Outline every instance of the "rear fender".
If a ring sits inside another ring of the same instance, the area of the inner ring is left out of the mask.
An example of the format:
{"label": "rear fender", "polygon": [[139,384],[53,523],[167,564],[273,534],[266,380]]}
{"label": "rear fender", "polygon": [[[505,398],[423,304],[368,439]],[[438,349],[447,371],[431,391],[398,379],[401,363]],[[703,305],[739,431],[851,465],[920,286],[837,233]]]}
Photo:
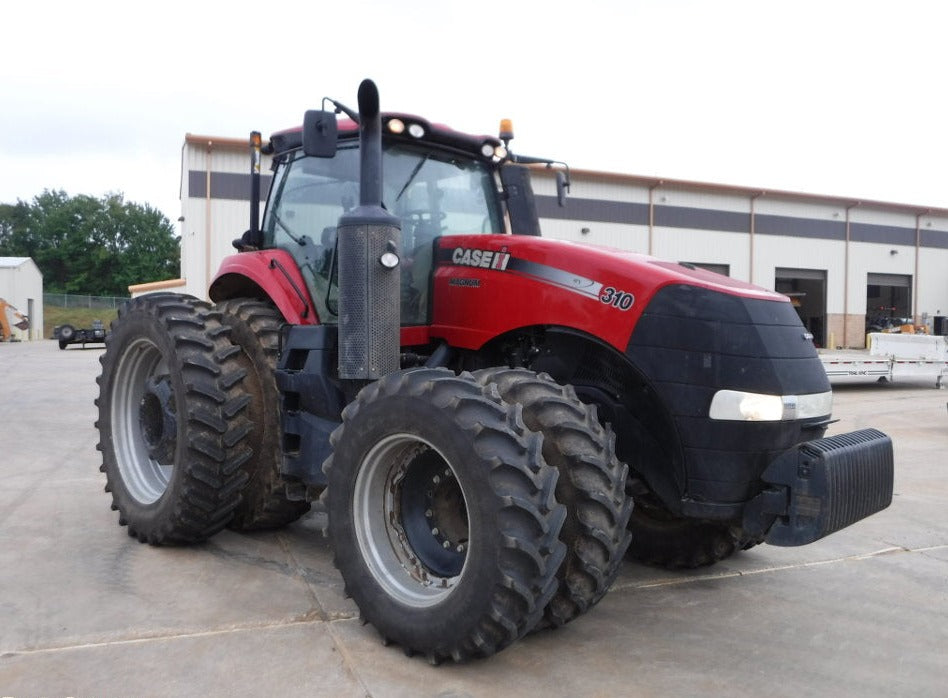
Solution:
{"label": "rear fender", "polygon": [[252,297],[271,300],[289,324],[320,324],[308,289],[295,261],[290,254],[282,250],[265,250],[252,252],[243,252],[225,258],[209,289],[209,297],[216,302],[236,297]]}

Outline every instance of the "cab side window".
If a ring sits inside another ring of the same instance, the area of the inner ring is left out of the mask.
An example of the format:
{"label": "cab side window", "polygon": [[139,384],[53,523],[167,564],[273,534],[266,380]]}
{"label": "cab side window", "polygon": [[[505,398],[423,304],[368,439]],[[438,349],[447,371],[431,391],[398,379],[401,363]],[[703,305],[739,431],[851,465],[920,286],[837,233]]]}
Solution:
{"label": "cab side window", "polygon": [[306,157],[300,152],[292,154],[280,166],[276,175],[276,186],[265,215],[263,227],[266,246],[286,250],[294,257],[308,285],[321,323],[334,322],[336,311],[336,229],[340,216],[355,206],[358,200],[358,186],[356,182],[339,177],[349,163],[351,172],[355,172],[356,150],[339,150],[336,157],[330,160]]}

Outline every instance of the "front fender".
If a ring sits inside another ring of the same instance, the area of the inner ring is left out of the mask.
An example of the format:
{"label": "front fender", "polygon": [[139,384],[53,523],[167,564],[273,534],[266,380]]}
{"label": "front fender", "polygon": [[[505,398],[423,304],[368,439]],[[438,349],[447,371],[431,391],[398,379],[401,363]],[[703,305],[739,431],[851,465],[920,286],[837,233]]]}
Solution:
{"label": "front fender", "polygon": [[209,297],[216,302],[236,297],[254,297],[271,299],[289,324],[320,324],[306,284],[295,261],[289,253],[278,249],[236,253],[224,259],[209,289]]}

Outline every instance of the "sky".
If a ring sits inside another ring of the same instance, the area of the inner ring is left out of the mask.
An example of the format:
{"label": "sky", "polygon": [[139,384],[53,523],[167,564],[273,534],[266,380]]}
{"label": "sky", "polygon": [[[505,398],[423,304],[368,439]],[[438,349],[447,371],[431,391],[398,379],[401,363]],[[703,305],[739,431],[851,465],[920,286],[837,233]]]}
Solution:
{"label": "sky", "polygon": [[355,106],[358,83],[368,76],[379,86],[382,109],[415,113],[465,132],[496,134],[500,118],[513,118],[515,152],[560,159],[577,168],[948,208],[948,88],[948,4],[936,1],[758,1],[623,0],[469,1],[229,2],[55,2],[32,0],[4,4],[0,69],[0,203],[31,200],[45,189],[64,189],[69,195],[123,192],[127,200],[154,206],[174,222],[178,217],[181,149],[186,133],[243,139],[254,129],[265,134],[300,123],[305,109],[318,108],[324,95]]}

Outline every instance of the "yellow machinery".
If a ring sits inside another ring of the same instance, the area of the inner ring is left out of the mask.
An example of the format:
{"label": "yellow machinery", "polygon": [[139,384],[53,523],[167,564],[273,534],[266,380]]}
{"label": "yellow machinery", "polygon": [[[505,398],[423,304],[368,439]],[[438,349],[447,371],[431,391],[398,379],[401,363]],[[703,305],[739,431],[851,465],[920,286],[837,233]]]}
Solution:
{"label": "yellow machinery", "polygon": [[4,299],[0,297],[0,341],[14,341],[13,332],[13,328],[24,330],[28,330],[30,325],[28,317],[17,311],[15,307],[11,305]]}

